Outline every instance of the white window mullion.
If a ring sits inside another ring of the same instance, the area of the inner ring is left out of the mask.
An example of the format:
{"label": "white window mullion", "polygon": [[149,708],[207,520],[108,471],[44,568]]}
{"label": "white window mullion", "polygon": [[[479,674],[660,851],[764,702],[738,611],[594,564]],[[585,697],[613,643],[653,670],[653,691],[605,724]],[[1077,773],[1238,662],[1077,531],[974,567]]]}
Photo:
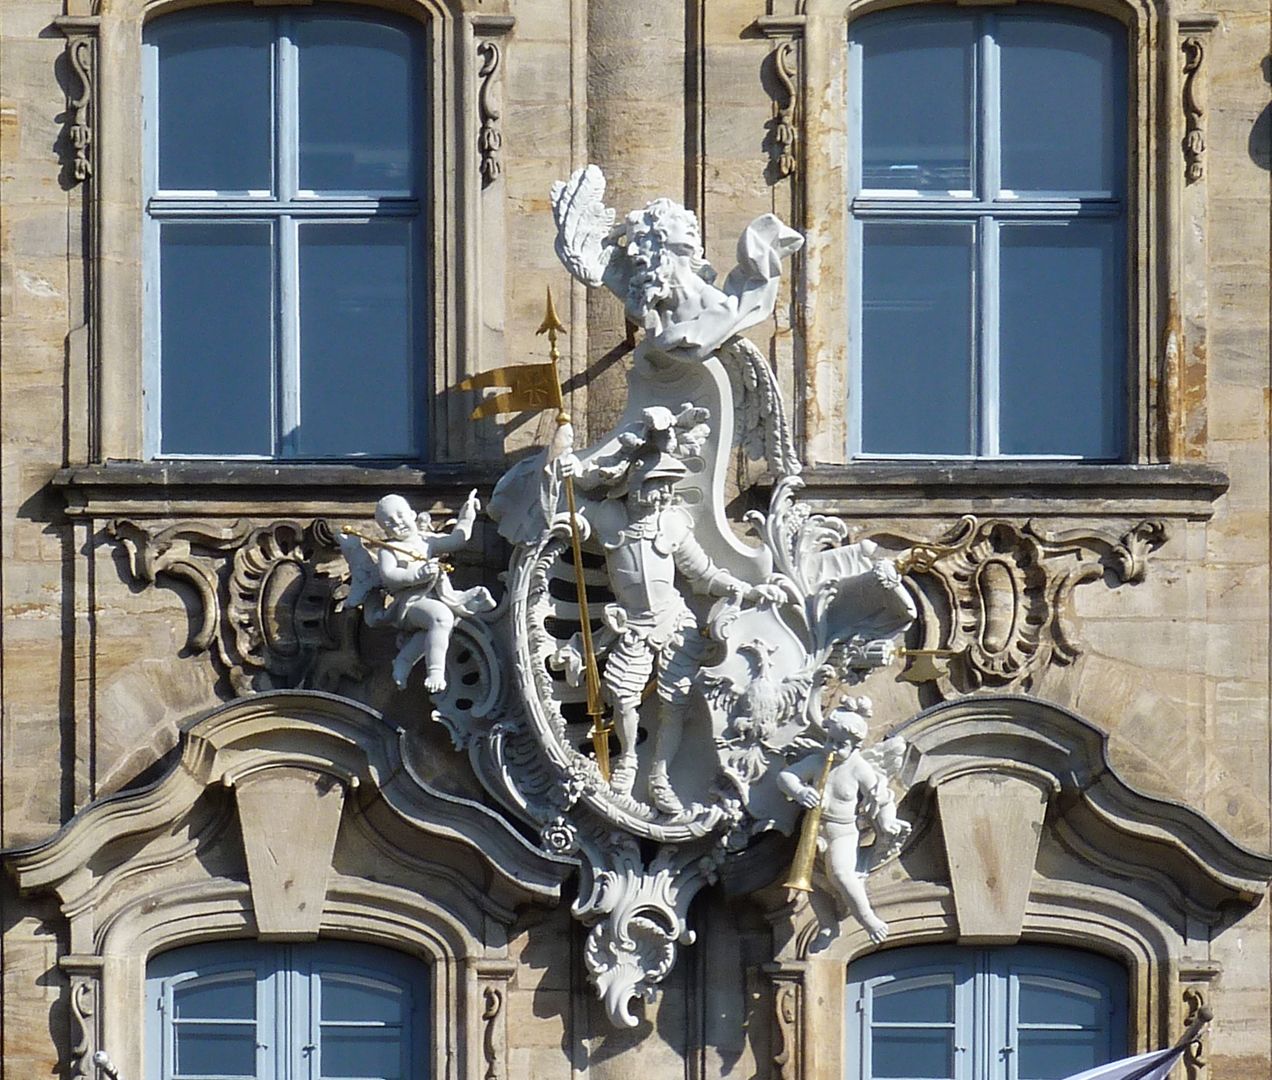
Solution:
{"label": "white window mullion", "polygon": [[[300,421],[299,225],[295,216],[286,213],[279,219],[276,236],[279,318],[275,373],[275,453],[282,458],[296,456]],[[299,118],[298,113],[298,56],[292,33],[293,20],[289,14],[280,13],[277,39],[278,61],[276,85],[276,181],[278,198],[286,205],[295,199],[298,183]]]}
{"label": "white window mullion", "polygon": [[145,43],[142,50],[143,138],[143,197],[146,210],[143,221],[142,283],[144,320],[142,370],[143,450],[146,459],[158,457],[161,446],[160,383],[161,329],[160,273],[160,224],[150,211],[149,203],[158,187],[158,48],[152,43]]}
{"label": "white window mullion", "polygon": [[[998,414],[999,394],[998,345],[999,248],[998,221],[986,215],[979,219],[977,227],[975,349],[976,384],[973,395],[976,417],[974,429],[975,453],[983,457],[995,457],[1000,453]],[[997,200],[1001,189],[1001,89],[999,55],[996,39],[997,17],[992,11],[981,14],[978,54],[978,150],[980,198],[988,203]]]}

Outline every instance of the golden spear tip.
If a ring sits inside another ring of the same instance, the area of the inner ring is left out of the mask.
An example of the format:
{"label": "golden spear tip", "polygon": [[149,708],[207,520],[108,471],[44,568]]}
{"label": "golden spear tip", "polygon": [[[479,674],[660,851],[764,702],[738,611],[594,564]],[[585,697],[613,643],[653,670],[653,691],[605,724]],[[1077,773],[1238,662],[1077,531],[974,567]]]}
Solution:
{"label": "golden spear tip", "polygon": [[536,333],[537,335],[555,331],[561,333],[566,333],[566,328],[560,319],[555,307],[550,285],[546,291],[545,315],[542,322]]}

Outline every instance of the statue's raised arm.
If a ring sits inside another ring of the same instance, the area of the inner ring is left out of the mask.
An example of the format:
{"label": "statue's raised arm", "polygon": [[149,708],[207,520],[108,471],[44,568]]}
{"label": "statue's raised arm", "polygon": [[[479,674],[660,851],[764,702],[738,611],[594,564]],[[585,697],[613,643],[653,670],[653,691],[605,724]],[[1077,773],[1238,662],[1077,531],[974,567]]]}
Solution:
{"label": "statue's raised arm", "polygon": [[591,287],[605,286],[623,301],[628,318],[645,329],[650,348],[687,360],[704,360],[736,335],[770,317],[777,299],[782,260],[802,247],[803,237],[771,214],[760,215],[743,232],[737,245],[738,264],[721,286],[716,286],[717,274],[705,258],[697,215],[672,199],[660,198],[629,214],[616,226],[614,210],[604,205],[605,179],[599,167],[590,164],[552,187],[551,197],[558,230],[556,252],[572,275]]}

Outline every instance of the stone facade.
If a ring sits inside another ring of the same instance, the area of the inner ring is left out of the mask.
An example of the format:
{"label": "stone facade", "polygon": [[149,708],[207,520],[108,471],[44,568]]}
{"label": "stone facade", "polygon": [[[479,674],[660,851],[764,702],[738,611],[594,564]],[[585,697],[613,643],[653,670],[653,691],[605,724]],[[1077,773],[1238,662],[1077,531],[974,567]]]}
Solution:
{"label": "stone facade", "polygon": [[[23,0],[0,12],[0,715],[0,835],[11,873],[4,883],[2,1067],[7,1074],[97,1077],[91,1054],[105,1048],[128,1080],[142,1077],[140,994],[146,956],[186,941],[268,935],[357,937],[390,945],[435,965],[434,1077],[840,1077],[845,965],[874,946],[852,926],[827,954],[808,955],[809,909],[793,910],[767,869],[789,858],[790,844],[706,889],[689,912],[695,935],[634,1030],[614,1030],[584,976],[571,861],[538,848],[485,795],[416,683],[399,695],[388,676],[393,643],[334,610],[342,574],[332,528],[363,520],[390,490],[446,516],[475,484],[486,495],[508,456],[548,441],[552,419],[469,424],[461,377],[546,354],[536,330],[551,285],[567,325],[563,378],[583,433],[597,437],[620,415],[634,333],[613,296],[570,283],[553,254],[548,187],[590,159],[605,166],[613,206],[671,194],[699,213],[712,262],[729,266],[732,240],[754,216],[771,210],[808,236],[773,321],[749,332],[773,364],[796,419],[809,503],[894,548],[944,535],[963,513],[978,516],[984,549],[1010,569],[982,590],[948,584],[965,638],[933,615],[913,645],[964,650],[935,676],[871,676],[877,729],[901,728],[925,753],[907,805],[917,823],[915,845],[872,886],[896,946],[933,941],[1049,941],[1105,952],[1129,969],[1131,1053],[1174,1041],[1199,993],[1216,1014],[1189,1080],[1272,1078],[1272,927],[1265,892],[1272,864],[1272,707],[1269,700],[1269,236],[1272,117],[1267,4],[1090,3],[1127,23],[1133,44],[1133,450],[1126,464],[866,463],[845,461],[845,22],[873,5],[826,0],[387,0],[381,5],[430,22],[438,96],[430,157],[442,208],[430,463],[403,468],[142,461],[139,46],[142,22],[188,3]],[[455,576],[493,586],[506,552],[487,522]],[[1018,638],[984,644],[999,588],[1015,589]],[[764,504],[763,478],[737,461],[738,508]],[[266,869],[292,859],[287,895]]]}

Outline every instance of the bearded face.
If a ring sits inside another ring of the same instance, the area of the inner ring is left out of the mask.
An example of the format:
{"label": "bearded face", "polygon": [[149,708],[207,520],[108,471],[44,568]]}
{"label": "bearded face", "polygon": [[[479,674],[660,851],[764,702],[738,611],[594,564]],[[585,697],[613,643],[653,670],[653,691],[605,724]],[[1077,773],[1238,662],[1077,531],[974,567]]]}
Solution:
{"label": "bearded face", "polygon": [[690,212],[667,199],[658,199],[628,217],[626,253],[634,270],[629,282],[627,302],[631,309],[649,312],[671,298],[675,287],[694,277],[710,282],[715,276],[704,256],[697,219]]}

